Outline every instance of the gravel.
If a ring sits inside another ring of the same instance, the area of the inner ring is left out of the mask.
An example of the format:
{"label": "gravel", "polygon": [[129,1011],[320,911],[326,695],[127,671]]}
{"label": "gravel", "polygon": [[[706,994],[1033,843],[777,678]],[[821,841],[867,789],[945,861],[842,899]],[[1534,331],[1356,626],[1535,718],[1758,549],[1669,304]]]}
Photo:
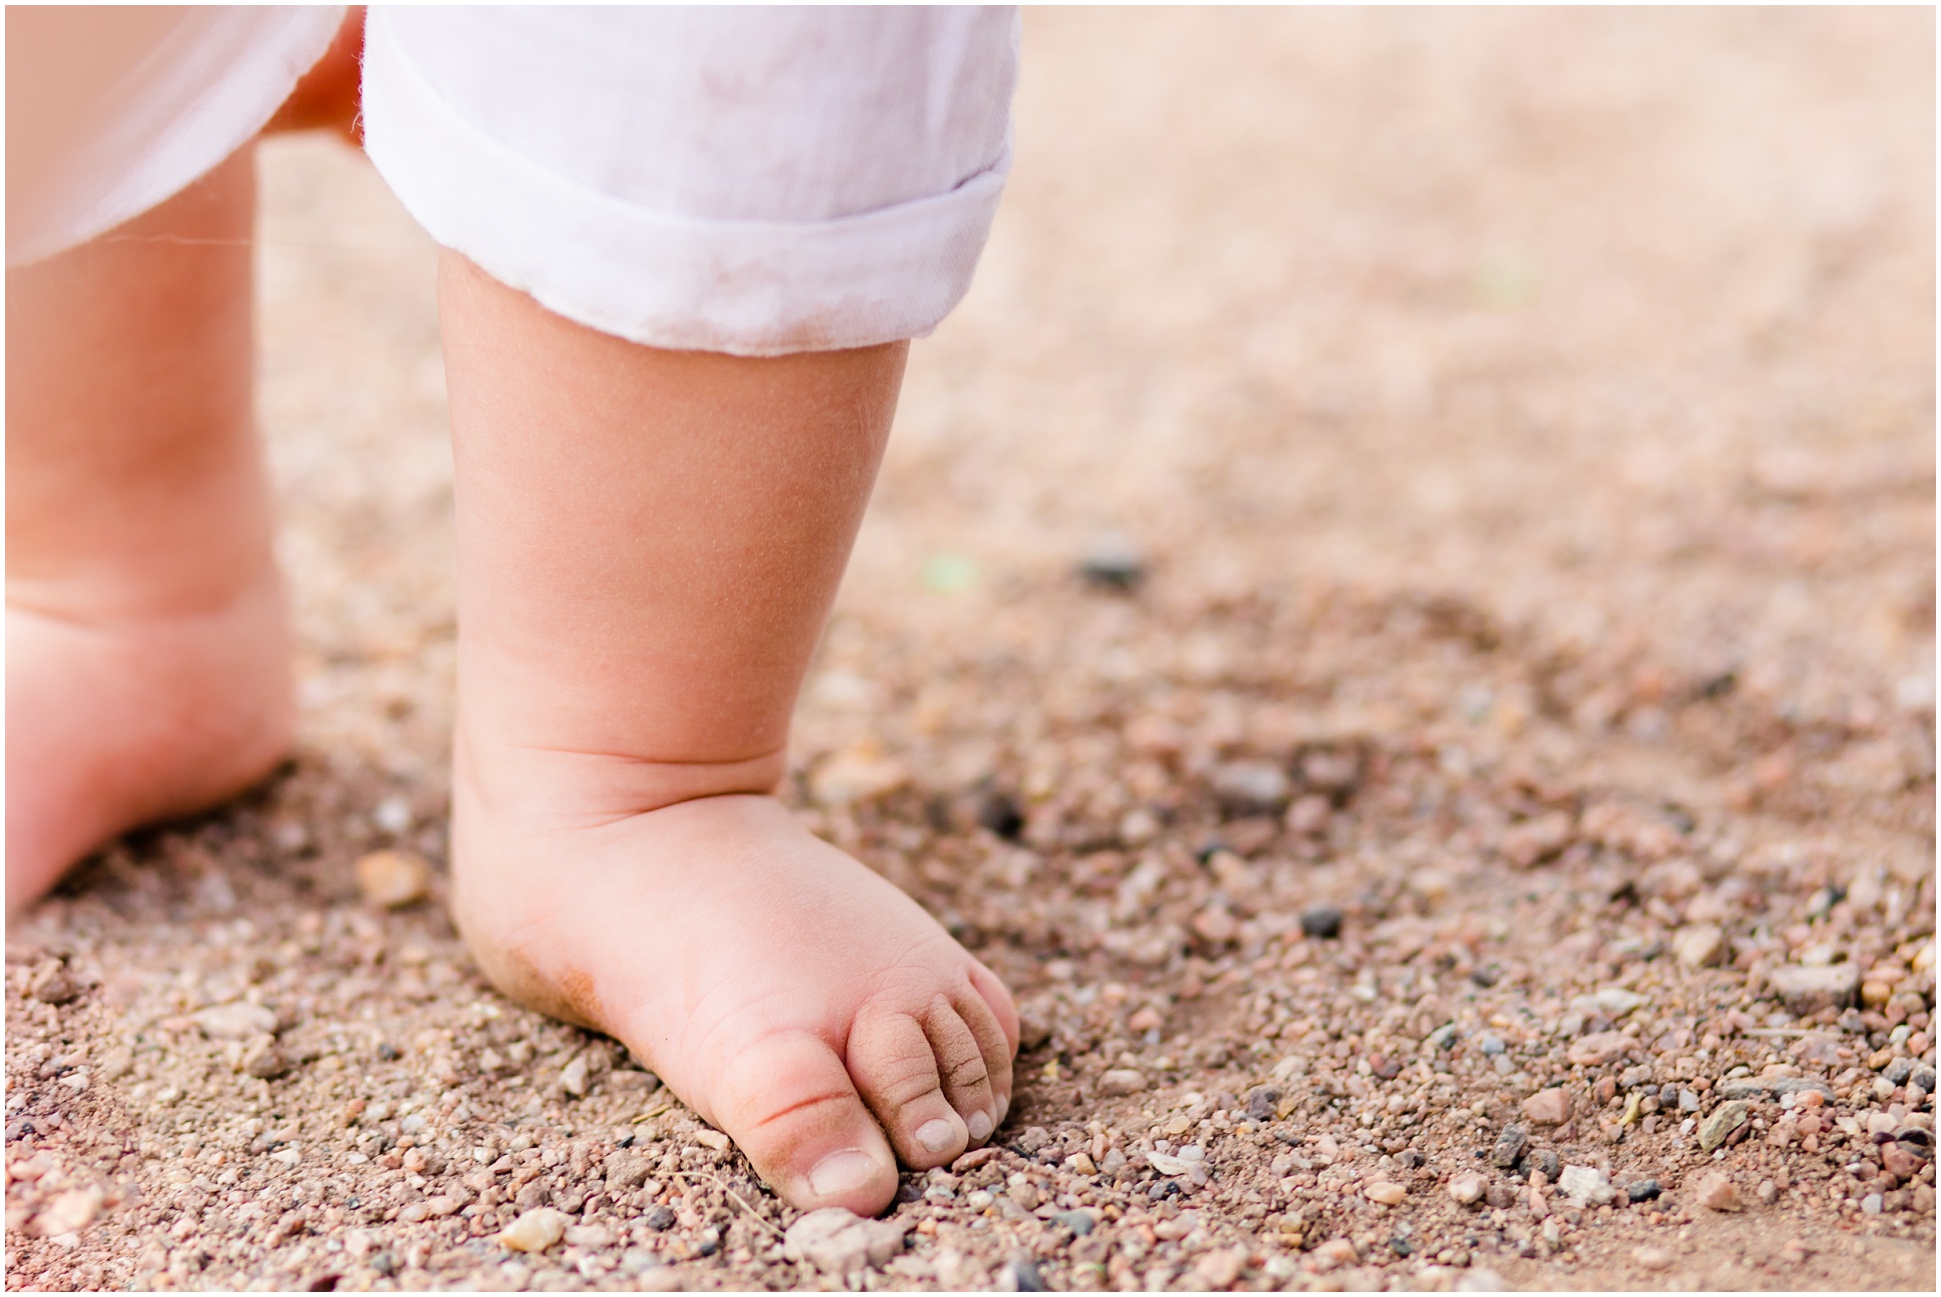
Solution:
{"label": "gravel", "polygon": [[[996,1145],[935,1178],[911,1176],[861,1264],[869,1288],[1933,1288],[1933,792],[1931,18],[1917,11],[1798,10],[1772,16],[1710,11],[1159,11],[1029,14],[1016,174],[976,288],[938,335],[916,345],[883,480],[801,705],[786,796],[807,824],[912,893],[1017,991],[1026,1037],[1014,1107]],[[358,160],[317,139],[265,153],[262,398],[298,620],[302,745],[288,771],[225,811],[117,843],[7,935],[7,1280],[14,1288],[799,1289],[843,1282],[783,1243],[802,1218],[625,1053],[491,993],[447,918],[446,770],[454,651],[447,453],[429,246]],[[1130,534],[1143,577],[1129,588],[1073,572],[1091,535]],[[383,851],[424,862],[420,895],[367,889],[357,863]],[[511,1252],[496,1238],[533,1212],[570,1218],[544,1251]],[[1573,1206],[1562,1179],[1577,1167],[1606,1177],[1613,1201]],[[237,1005],[238,1035],[206,1035],[199,1014]],[[1747,1109],[1708,1153],[1701,1132],[1730,1103]],[[1694,961],[1679,934],[1709,926],[1719,942]],[[251,1070],[266,1036],[288,1070]],[[1718,1175],[1744,1210],[1706,1207]],[[1541,1125],[1524,1102],[1561,1095]]]}

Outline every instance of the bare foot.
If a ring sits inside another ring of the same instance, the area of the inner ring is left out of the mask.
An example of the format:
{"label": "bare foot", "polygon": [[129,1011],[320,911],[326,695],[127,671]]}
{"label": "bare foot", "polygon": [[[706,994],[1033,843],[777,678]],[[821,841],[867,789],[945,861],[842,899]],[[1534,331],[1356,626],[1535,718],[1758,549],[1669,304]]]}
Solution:
{"label": "bare foot", "polygon": [[141,824],[186,815],[217,805],[269,774],[290,747],[293,720],[282,593],[273,576],[214,608],[172,616],[153,615],[89,621],[14,604],[7,607],[7,906],[10,914],[42,894],[67,868],[118,833]]}
{"label": "bare foot", "polygon": [[[700,1115],[730,1135],[776,1192],[803,1209],[835,1205],[872,1215],[890,1204],[896,1188],[895,1158],[918,1170],[942,1165],[989,1137],[1008,1109],[1018,1018],[1003,984],[906,895],[858,862],[809,834],[771,796],[731,795],[684,801],[642,814],[600,815],[557,795],[546,778],[519,782],[546,793],[529,797],[481,794],[507,785],[478,777],[478,751],[461,737],[455,792],[454,864],[460,925],[482,965],[500,988],[525,1003],[620,1038]],[[605,758],[551,755],[585,786],[598,786]]]}

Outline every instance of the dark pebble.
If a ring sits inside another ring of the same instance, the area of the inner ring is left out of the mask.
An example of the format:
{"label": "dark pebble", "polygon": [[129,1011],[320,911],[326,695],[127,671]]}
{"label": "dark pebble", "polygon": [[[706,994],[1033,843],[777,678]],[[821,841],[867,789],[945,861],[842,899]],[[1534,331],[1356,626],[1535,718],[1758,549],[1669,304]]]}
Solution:
{"label": "dark pebble", "polygon": [[1076,1236],[1089,1235],[1095,1227],[1095,1220],[1089,1212],[1077,1210],[1055,1214],[1051,1219],[1054,1224],[1061,1225],[1069,1230]]}
{"label": "dark pebble", "polygon": [[1177,1180],[1167,1179],[1156,1182],[1148,1192],[1149,1198],[1156,1201],[1169,1197],[1176,1197],[1181,1195],[1183,1191],[1182,1187]]}
{"label": "dark pebble", "polygon": [[1021,833],[1025,825],[1025,819],[1017,803],[1007,793],[992,791],[983,795],[977,806],[976,817],[979,826],[1006,840],[1015,841]]}
{"label": "dark pebble", "polygon": [[399,1050],[393,1045],[388,1042],[382,1042],[377,1047],[376,1052],[379,1058],[384,1061],[395,1061],[401,1056]]}
{"label": "dark pebble", "polygon": [[1480,967],[1473,970],[1469,976],[1473,984],[1485,988],[1493,987],[1500,978],[1500,972],[1492,967]]}
{"label": "dark pebble", "polygon": [[1561,1160],[1555,1151],[1547,1148],[1533,1151],[1525,1159],[1525,1172],[1541,1171],[1549,1184],[1556,1184],[1560,1176],[1562,1168]]}
{"label": "dark pebble", "polygon": [[1267,1122],[1276,1116],[1282,1095],[1280,1090],[1269,1088],[1257,1088],[1247,1096],[1246,1111],[1249,1118],[1257,1122]]}
{"label": "dark pebble", "polygon": [[677,1222],[678,1218],[675,1212],[665,1205],[655,1205],[642,1216],[642,1222],[647,1228],[659,1232],[673,1227]]}
{"label": "dark pebble", "polygon": [[1642,1202],[1657,1199],[1662,1193],[1662,1187],[1657,1179],[1645,1179],[1631,1183],[1626,1190],[1630,1202]]}
{"label": "dark pebble", "polygon": [[398,1268],[396,1260],[389,1250],[380,1250],[371,1257],[369,1263],[372,1269],[382,1276],[388,1277],[394,1274]]}
{"label": "dark pebble", "polygon": [[1122,537],[1100,538],[1081,559],[1078,569],[1081,579],[1092,588],[1130,594],[1146,580],[1147,570],[1144,558],[1130,540]]}
{"label": "dark pebble", "polygon": [[1422,1153],[1413,1149],[1409,1149],[1397,1156],[1396,1161],[1405,1168],[1416,1169],[1426,1164],[1428,1158]]}
{"label": "dark pebble", "polygon": [[1495,1143],[1491,1153],[1492,1163],[1503,1170],[1515,1167],[1527,1147],[1527,1137],[1522,1128],[1512,1125],[1504,1128]]}
{"label": "dark pebble", "polygon": [[1385,1080],[1394,1079],[1402,1069],[1402,1064],[1399,1059],[1376,1056],[1371,1060],[1371,1071],[1379,1079]]}
{"label": "dark pebble", "polygon": [[899,1184],[895,1197],[896,1203],[915,1203],[923,1200],[925,1191],[923,1186],[912,1178],[905,1178]]}
{"label": "dark pebble", "polygon": [[1413,1249],[1409,1241],[1402,1237],[1397,1236],[1390,1239],[1389,1244],[1390,1248],[1397,1256],[1404,1257],[1411,1255]]}
{"label": "dark pebble", "polygon": [[1882,1071],[1881,1075],[1892,1084],[1898,1086],[1904,1085],[1912,1074],[1914,1069],[1914,1061],[1905,1057],[1894,1058]]}
{"label": "dark pebble", "polygon": [[1024,1292],[1040,1292],[1047,1291],[1042,1278],[1034,1262],[1026,1258],[1017,1258],[1008,1263],[1005,1269],[1005,1278],[1009,1281],[1005,1286],[1009,1291]]}
{"label": "dark pebble", "polygon": [[1302,932],[1307,937],[1325,939],[1337,938],[1341,931],[1344,915],[1340,907],[1330,904],[1318,904],[1303,910],[1300,919]]}
{"label": "dark pebble", "polygon": [[1916,1086],[1930,1094],[1934,1092],[1936,1080],[1936,1073],[1932,1067],[1922,1066],[1916,1066],[1909,1077],[1909,1084]]}

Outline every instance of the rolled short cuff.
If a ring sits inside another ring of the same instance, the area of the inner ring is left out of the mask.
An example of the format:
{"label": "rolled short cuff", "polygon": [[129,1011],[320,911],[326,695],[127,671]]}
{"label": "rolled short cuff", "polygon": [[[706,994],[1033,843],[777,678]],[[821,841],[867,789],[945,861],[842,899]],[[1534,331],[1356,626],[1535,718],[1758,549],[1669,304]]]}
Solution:
{"label": "rolled short cuff", "polygon": [[561,176],[470,125],[411,62],[375,8],[368,27],[363,82],[366,151],[405,207],[437,242],[566,318],[615,336],[661,348],[765,356],[870,346],[927,335],[966,293],[996,210],[1011,157],[1008,144],[995,164],[944,193],[848,217],[802,223],[699,218],[645,208]]}

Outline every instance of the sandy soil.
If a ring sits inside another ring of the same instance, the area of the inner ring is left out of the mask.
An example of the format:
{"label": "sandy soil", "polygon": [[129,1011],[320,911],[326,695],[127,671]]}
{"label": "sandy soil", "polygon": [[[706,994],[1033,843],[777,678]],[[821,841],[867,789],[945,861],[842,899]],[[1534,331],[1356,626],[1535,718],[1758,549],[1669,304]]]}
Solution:
{"label": "sandy soil", "polygon": [[[814,824],[920,897],[1012,984],[1027,1012],[1026,1082],[996,1154],[909,1183],[876,1256],[810,1261],[778,1238],[794,1221],[730,1149],[607,1044],[516,1009],[483,986],[441,908],[452,638],[448,460],[428,244],[356,155],[316,138],[265,149],[263,413],[283,497],[302,639],[303,748],[287,774],[234,808],[116,845],[7,936],[7,1283],[14,1288],[839,1287],[1264,1288],[1933,1288],[1934,32],[1928,11],[1038,12],[1029,18],[1016,177],[970,300],[914,357],[890,461],[801,712],[793,796]],[[385,909],[361,893],[356,864],[380,849],[432,863],[426,898]],[[540,1206],[571,1213],[566,1239],[540,1255],[507,1252],[498,1231]]]}

